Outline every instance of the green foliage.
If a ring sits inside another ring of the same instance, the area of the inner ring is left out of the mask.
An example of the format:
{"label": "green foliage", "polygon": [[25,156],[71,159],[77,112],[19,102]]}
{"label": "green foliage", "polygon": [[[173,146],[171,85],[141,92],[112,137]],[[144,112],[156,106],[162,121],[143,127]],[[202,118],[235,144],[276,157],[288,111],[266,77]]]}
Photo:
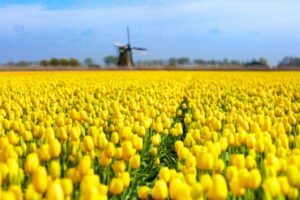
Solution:
{"label": "green foliage", "polygon": [[59,61],[60,65],[63,66],[68,66],[69,65],[69,61],[67,59],[61,58]]}
{"label": "green foliage", "polygon": [[42,60],[38,63],[42,66],[48,66],[49,65],[49,61],[47,60]]}
{"label": "green foliage", "polygon": [[51,58],[49,62],[51,66],[58,66],[60,64],[58,59],[56,58]]}
{"label": "green foliage", "polygon": [[93,58],[85,58],[84,63],[85,65],[90,67],[94,65],[94,63],[92,59]]}
{"label": "green foliage", "polygon": [[72,66],[80,66],[80,62],[76,59],[74,58],[70,58],[69,61],[69,65]]}
{"label": "green foliage", "polygon": [[103,60],[106,66],[117,65],[118,59],[117,57],[110,55],[105,57],[104,56]]}

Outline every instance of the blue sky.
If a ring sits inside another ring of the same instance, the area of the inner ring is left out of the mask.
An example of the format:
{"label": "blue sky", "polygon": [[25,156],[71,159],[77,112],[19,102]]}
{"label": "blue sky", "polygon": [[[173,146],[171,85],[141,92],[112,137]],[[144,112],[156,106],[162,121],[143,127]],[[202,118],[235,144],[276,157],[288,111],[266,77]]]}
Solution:
{"label": "blue sky", "polygon": [[48,59],[52,57],[75,57],[81,60],[87,57],[91,57],[98,62],[102,62],[102,58],[107,55],[116,54],[116,50],[113,46],[113,42],[126,42],[126,25],[130,26],[132,34],[132,42],[134,46],[144,47],[148,48],[148,55],[135,54],[134,59],[166,59],[172,56],[174,57],[187,56],[193,59],[197,58],[208,59],[221,59],[225,58],[243,60],[249,60],[253,58],[266,57],[273,66],[285,56],[300,56],[300,0],[294,0],[100,0],[0,0],[0,64],[8,61]]}

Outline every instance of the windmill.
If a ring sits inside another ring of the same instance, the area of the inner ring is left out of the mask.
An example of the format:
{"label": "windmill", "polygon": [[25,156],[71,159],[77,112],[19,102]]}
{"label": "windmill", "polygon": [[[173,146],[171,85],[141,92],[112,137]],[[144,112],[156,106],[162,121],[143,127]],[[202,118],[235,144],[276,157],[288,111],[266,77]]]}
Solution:
{"label": "windmill", "polygon": [[127,27],[127,35],[128,43],[126,44],[121,43],[117,42],[114,43],[114,46],[118,48],[118,66],[125,67],[130,67],[134,65],[132,56],[132,52],[136,52],[145,53],[148,51],[144,48],[135,47],[131,47],[130,40],[130,36],[129,27]]}

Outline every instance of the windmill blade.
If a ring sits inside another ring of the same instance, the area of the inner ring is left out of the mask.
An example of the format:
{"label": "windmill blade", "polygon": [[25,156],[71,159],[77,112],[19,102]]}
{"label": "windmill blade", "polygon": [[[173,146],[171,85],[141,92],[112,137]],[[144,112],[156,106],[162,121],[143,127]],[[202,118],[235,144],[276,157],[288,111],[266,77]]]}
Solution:
{"label": "windmill blade", "polygon": [[141,51],[147,51],[147,49],[143,48],[135,47],[131,48],[134,50]]}
{"label": "windmill blade", "polygon": [[129,26],[127,26],[127,33],[128,45],[130,45],[130,35]]}
{"label": "windmill blade", "polygon": [[143,48],[132,48],[132,51],[136,53],[145,54],[147,54],[147,49]]}
{"label": "windmill blade", "polygon": [[114,46],[119,47],[126,47],[127,45],[119,42],[115,42],[114,45]]}

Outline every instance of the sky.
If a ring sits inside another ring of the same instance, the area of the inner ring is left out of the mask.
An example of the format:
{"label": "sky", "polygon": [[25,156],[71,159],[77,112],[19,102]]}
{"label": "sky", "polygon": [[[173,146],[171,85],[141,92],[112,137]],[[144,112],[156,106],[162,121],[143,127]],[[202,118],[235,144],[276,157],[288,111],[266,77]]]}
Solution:
{"label": "sky", "polygon": [[90,57],[97,62],[103,64],[102,57],[109,55],[116,55],[117,51],[112,43],[117,42],[126,43],[126,26],[130,27],[132,46],[148,48],[148,54],[134,54],[134,60],[165,59],[172,57],[189,57],[193,59],[220,59],[227,58],[248,61],[254,58],[266,57],[271,65],[276,65],[284,56],[300,56],[300,0],[295,0],[0,0],[0,63],[23,60],[38,61],[42,59],[75,57],[82,61],[85,57]]}

